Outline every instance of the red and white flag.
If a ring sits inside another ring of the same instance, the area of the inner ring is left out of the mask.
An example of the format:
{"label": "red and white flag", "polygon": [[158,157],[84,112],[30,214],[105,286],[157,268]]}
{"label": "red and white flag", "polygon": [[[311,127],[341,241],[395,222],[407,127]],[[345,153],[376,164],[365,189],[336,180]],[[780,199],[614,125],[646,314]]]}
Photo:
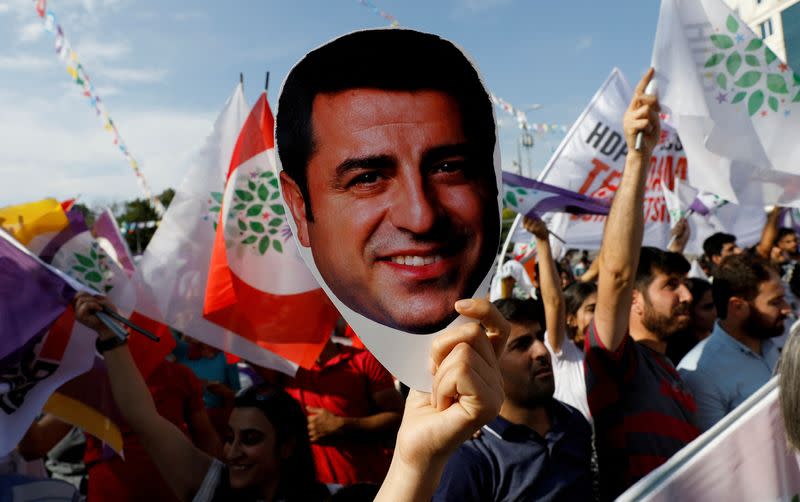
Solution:
{"label": "red and white flag", "polygon": [[264,92],[247,118],[240,134],[230,162],[209,271],[204,310],[205,318],[305,367],[313,366],[339,315],[303,262],[292,238],[280,192],[274,157],[274,119]]}
{"label": "red and white flag", "polygon": [[153,299],[149,305],[137,304],[137,310],[155,319],[161,319],[167,324],[200,341],[258,365],[294,375],[297,369],[296,365],[278,356],[256,343],[207,320],[202,316],[210,261],[229,163],[239,134],[248,112],[241,84],[238,84],[215,121],[212,131],[193,159],[192,164],[179,186],[171,203],[137,267],[138,285],[148,290],[146,295],[140,294],[139,298]]}

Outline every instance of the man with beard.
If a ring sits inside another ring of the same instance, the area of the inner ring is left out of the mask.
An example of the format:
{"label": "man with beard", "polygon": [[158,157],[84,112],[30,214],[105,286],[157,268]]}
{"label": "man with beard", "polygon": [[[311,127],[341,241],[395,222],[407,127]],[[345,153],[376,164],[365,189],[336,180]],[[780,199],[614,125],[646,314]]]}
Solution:
{"label": "man with beard", "polygon": [[[665,353],[668,337],[688,326],[691,295],[685,284],[690,265],[681,255],[642,246],[644,226],[643,211],[645,182],[649,168],[651,155],[660,135],[659,108],[656,97],[643,94],[653,74],[652,68],[638,85],[624,119],[624,127],[628,151],[625,167],[605,227],[598,268],[598,293],[593,322],[588,327],[585,340],[585,376],[589,408],[594,419],[601,500],[612,500],[636,481],[660,465],[699,434],[693,422],[695,403]],[[636,148],[637,133],[643,134],[640,148]]]}
{"label": "man with beard", "polygon": [[719,317],[711,336],[700,343],[681,360],[678,369],[682,377],[693,393],[697,402],[697,424],[704,431],[712,426],[769,380],[779,359],[780,349],[774,338],[784,334],[784,322],[792,311],[784,296],[784,287],[776,270],[763,258],[748,254],[728,257],[720,264],[712,286],[712,293]]}
{"label": "man with beard", "polygon": [[533,300],[503,299],[493,302],[511,325],[510,334],[498,361],[503,379],[505,398],[499,415],[481,429],[480,436],[464,443],[448,461],[433,501],[460,501],[577,500],[591,500],[591,427],[578,410],[553,398],[555,385],[550,356],[544,342],[544,317],[541,305]]}

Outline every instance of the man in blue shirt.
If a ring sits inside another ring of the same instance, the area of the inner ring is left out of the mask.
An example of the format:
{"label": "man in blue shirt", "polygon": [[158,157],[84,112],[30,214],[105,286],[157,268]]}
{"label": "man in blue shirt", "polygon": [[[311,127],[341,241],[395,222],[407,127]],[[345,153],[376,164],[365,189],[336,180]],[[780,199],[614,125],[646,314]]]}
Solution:
{"label": "man in blue shirt", "polygon": [[434,501],[460,501],[592,500],[591,469],[591,427],[579,411],[552,398],[555,387],[549,353],[544,344],[543,308],[533,300],[504,299],[493,302],[511,325],[511,331],[499,363],[504,382],[505,400],[498,417],[482,428],[480,436],[463,444],[450,459],[444,470]]}
{"label": "man in blue shirt", "polygon": [[699,344],[684,357],[678,366],[679,373],[694,395],[697,404],[696,423],[701,430],[707,430],[748,397],[771,378],[780,354],[780,348],[774,339],[784,333],[784,322],[791,313],[778,272],[764,259],[752,254],[742,254],[725,258],[718,267],[712,287],[712,293],[719,319],[711,336]]}

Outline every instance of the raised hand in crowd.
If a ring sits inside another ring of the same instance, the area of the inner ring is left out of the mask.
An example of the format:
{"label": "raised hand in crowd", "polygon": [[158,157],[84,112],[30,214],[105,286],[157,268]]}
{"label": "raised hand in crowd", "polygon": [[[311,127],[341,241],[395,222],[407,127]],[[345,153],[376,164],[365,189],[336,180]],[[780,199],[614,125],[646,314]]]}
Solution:
{"label": "raised hand in crowd", "polygon": [[549,232],[545,223],[539,218],[533,219],[525,217],[523,221],[524,228],[535,236],[538,262],[539,275],[538,279],[543,303],[545,308],[545,323],[547,330],[547,339],[553,352],[559,353],[566,335],[565,304],[559,275],[549,241]]}
{"label": "raised hand in crowd", "polygon": [[434,376],[431,394],[412,390],[407,399],[404,417],[398,434],[395,452],[389,472],[375,501],[402,500],[429,500],[434,493],[444,467],[450,455],[479,428],[497,416],[504,400],[503,383],[496,356],[502,351],[509,332],[509,324],[492,304],[484,300],[474,299],[457,301],[456,309],[459,313],[476,321],[451,327],[435,339],[431,351],[431,372]]}
{"label": "raised hand in crowd", "polygon": [[[634,279],[637,269],[644,231],[643,206],[646,175],[649,168],[651,155],[660,138],[659,106],[657,97],[643,93],[655,73],[652,67],[636,87],[633,97],[623,119],[624,132],[628,150],[624,172],[606,223],[599,258],[598,300],[595,313],[595,320],[598,335],[605,347],[613,351],[619,346],[627,332],[633,291]],[[635,149],[637,135],[641,132],[643,139],[640,150]]]}
{"label": "raised hand in crowd", "polygon": [[[772,259],[773,248],[779,232],[779,218],[781,210],[781,206],[776,206],[767,214],[767,218],[759,241],[755,248],[757,254],[766,259]],[[776,257],[780,259],[780,254]]]}
{"label": "raised hand in crowd", "polygon": [[671,231],[671,239],[668,247],[668,251],[679,253],[683,253],[686,246],[691,235],[690,227],[686,218],[682,216]]}

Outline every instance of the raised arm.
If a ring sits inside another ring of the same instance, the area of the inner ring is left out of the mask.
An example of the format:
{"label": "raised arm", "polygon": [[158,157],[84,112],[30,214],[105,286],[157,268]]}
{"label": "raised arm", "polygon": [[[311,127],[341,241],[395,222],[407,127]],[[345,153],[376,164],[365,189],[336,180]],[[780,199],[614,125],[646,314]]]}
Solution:
{"label": "raised arm", "polygon": [[779,219],[781,207],[775,206],[768,214],[766,222],[761,234],[761,238],[756,247],[756,251],[758,255],[769,260],[771,257],[771,252],[778,234],[779,226]]}
{"label": "raised arm", "polygon": [[668,246],[668,251],[682,254],[683,253],[691,235],[690,228],[686,217],[681,217],[675,226],[671,231],[671,239]]}
{"label": "raised arm", "polygon": [[[598,299],[594,319],[598,337],[606,348],[613,351],[621,344],[627,331],[636,271],[640,254],[644,229],[643,212],[644,187],[652,152],[660,137],[659,108],[656,97],[643,94],[654,73],[651,68],[637,86],[632,100],[624,117],[624,129],[628,150],[624,171],[605,226],[602,246],[599,257]],[[635,150],[635,137],[640,130],[644,134],[641,151]]]}
{"label": "raised arm", "polygon": [[[106,351],[104,355],[114,399],[123,417],[133,430],[166,481],[180,500],[191,500],[199,488],[212,461],[211,457],[194,446],[186,436],[174,425],[158,413],[148,388],[133,359],[126,344]],[[75,308],[77,320],[97,332],[101,340],[115,338],[114,334],[97,318],[96,313],[101,310],[103,304],[110,305],[105,299],[81,293],[75,299]]]}
{"label": "raised arm", "polygon": [[408,397],[390,469],[375,500],[380,502],[402,500],[431,500],[447,461],[452,453],[479,428],[497,416],[504,398],[503,383],[496,357],[503,348],[509,331],[509,324],[491,303],[485,300],[460,300],[455,308],[458,312],[477,321],[463,324],[450,328],[435,339],[431,351],[431,371],[434,375],[432,394],[412,390]]}
{"label": "raised arm", "polygon": [[545,321],[547,328],[547,339],[553,351],[559,353],[566,335],[566,319],[565,304],[560,279],[553,256],[549,240],[549,232],[544,222],[539,219],[532,219],[525,217],[523,221],[524,228],[536,237],[536,249],[539,266],[539,284],[545,311]]}

